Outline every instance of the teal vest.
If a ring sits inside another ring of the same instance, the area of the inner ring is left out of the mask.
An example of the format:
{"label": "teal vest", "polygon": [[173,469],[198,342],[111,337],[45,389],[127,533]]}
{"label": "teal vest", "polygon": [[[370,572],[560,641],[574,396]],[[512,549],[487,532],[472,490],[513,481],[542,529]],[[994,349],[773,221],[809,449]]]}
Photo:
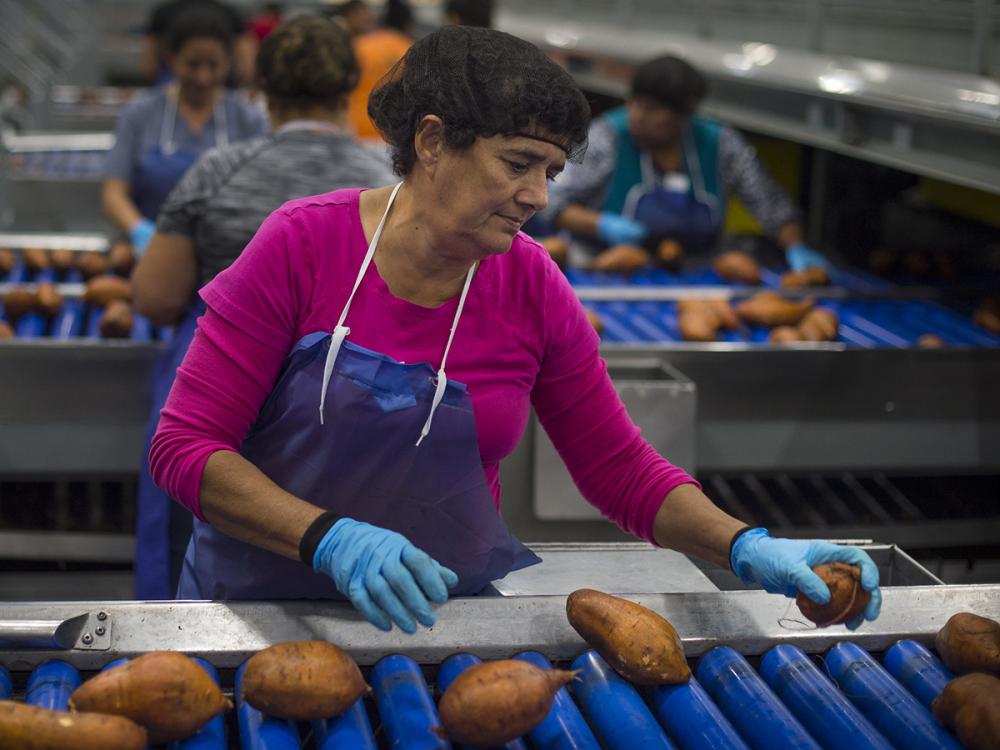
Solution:
{"label": "teal vest", "polygon": [[[639,149],[635,145],[629,132],[627,108],[621,107],[605,113],[602,117],[611,127],[615,134],[618,146],[618,156],[611,182],[602,210],[621,214],[630,189],[642,182],[642,172]],[[692,145],[699,163],[702,183],[699,188],[715,198],[720,211],[725,211],[720,174],[718,150],[722,124],[709,119],[696,116],[691,118],[684,139]],[[684,169],[694,186],[696,178],[685,154]]]}

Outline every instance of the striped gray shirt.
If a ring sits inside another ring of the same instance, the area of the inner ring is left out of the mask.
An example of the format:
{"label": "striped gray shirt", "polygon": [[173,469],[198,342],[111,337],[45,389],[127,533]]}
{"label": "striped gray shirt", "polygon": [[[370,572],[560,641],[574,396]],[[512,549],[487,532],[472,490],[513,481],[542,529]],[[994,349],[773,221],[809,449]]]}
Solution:
{"label": "striped gray shirt", "polygon": [[160,233],[186,236],[193,241],[198,265],[199,285],[203,285],[234,262],[267,216],[289,200],[351,187],[377,187],[396,181],[386,161],[348,134],[303,130],[293,130],[210,150],[186,174],[169,196],[158,217],[157,228]]}

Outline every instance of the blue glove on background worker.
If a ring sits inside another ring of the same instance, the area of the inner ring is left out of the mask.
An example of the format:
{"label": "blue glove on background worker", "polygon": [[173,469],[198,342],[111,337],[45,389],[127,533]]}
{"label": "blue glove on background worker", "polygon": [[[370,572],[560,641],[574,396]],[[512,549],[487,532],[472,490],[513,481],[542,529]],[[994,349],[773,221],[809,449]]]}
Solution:
{"label": "blue glove on background worker", "polygon": [[640,242],[648,235],[648,230],[642,223],[612,212],[604,212],[599,215],[597,226],[597,236],[604,242],[610,245],[627,244],[635,244]]}
{"label": "blue glove on background worker", "polygon": [[810,267],[817,267],[829,272],[833,270],[833,266],[824,255],[803,243],[796,243],[786,248],[786,258],[792,271],[802,271]]}
{"label": "blue glove on background worker", "polygon": [[381,630],[390,631],[393,622],[406,633],[416,633],[416,621],[427,627],[432,627],[437,619],[429,602],[444,603],[448,597],[448,590],[458,584],[458,576],[412,544],[402,534],[344,517],[334,524],[319,543],[313,558],[313,570],[331,576],[337,587],[370,622]]}
{"label": "blue glove on background worker", "polygon": [[731,554],[732,568],[745,584],[759,583],[766,591],[793,597],[800,591],[816,603],[825,605],[830,599],[829,587],[810,569],[822,563],[841,562],[858,566],[861,571],[861,587],[872,594],[864,613],[844,624],[851,630],[857,629],[864,620],[875,620],[879,615],[882,599],[879,587],[879,571],[869,555],[859,548],[839,545],[820,540],[798,540],[770,537],[765,528],[754,528],[743,533],[735,540]]}
{"label": "blue glove on background worker", "polygon": [[134,224],[129,230],[130,241],[133,246],[135,255],[141,257],[156,230],[156,224],[145,217]]}

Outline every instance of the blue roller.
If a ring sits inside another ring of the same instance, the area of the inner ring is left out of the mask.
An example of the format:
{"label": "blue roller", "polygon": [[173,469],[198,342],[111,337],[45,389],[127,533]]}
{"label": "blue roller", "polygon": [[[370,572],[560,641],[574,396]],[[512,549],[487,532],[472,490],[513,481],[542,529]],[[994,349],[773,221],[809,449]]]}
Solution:
{"label": "blue roller", "polygon": [[311,722],[318,750],[377,750],[377,744],[368,717],[362,696],[349,709],[339,716],[326,720],[319,720]]}
{"label": "blue roller", "polygon": [[800,648],[790,645],[780,645],[771,649],[762,660],[760,670],[762,677],[825,750],[893,750],[893,746],[885,738],[846,698],[837,687]]}
{"label": "blue roller", "polygon": [[829,649],[825,658],[827,670],[845,694],[878,729],[898,748],[909,750],[957,750],[961,747],[953,737],[939,725],[928,710],[865,651],[853,643],[840,643]]}
{"label": "blue roller", "polygon": [[77,298],[66,298],[61,310],[53,319],[50,335],[53,339],[66,340],[80,336],[83,329],[85,306],[82,300]]}
{"label": "blue roller", "polygon": [[8,699],[12,696],[13,690],[13,684],[8,670],[0,664],[0,700]]}
{"label": "blue roller", "polygon": [[20,339],[28,340],[44,336],[47,323],[46,317],[37,312],[33,311],[25,314],[19,319],[16,325],[15,330],[16,337]]}
{"label": "blue roller", "polygon": [[819,745],[753,669],[742,655],[728,647],[717,647],[702,657],[697,670],[697,677],[728,719],[735,725],[744,740],[755,750],[771,750],[775,748],[800,748],[804,750],[821,750]]}
{"label": "blue roller", "polygon": [[[172,742],[168,746],[170,750],[226,750],[227,746],[224,712],[221,712],[213,718],[193,736],[184,740]],[[213,665],[202,659],[196,657],[194,661],[200,665],[209,675],[215,683],[219,684],[218,674]]]}
{"label": "blue roller", "polygon": [[237,672],[234,688],[237,705],[237,714],[241,746],[245,750],[299,750],[301,744],[297,728],[294,722],[267,716],[242,699],[242,681],[246,666],[245,662]]}
{"label": "blue roller", "polygon": [[930,708],[932,703],[940,694],[947,683],[955,677],[947,667],[923,645],[911,640],[901,640],[892,646],[886,653],[882,662],[892,676],[897,680],[926,707]]}
{"label": "blue roller", "polygon": [[60,660],[51,660],[40,665],[30,675],[27,685],[25,702],[31,705],[52,710],[68,711],[68,702],[71,695],[80,685],[82,680],[77,670],[69,664]]}
{"label": "blue roller", "polygon": [[[600,750],[600,745],[567,690],[564,686],[554,696],[553,705],[547,717],[529,733],[530,743],[535,750]],[[551,662],[539,652],[528,651],[517,654],[514,658],[528,662],[544,669],[552,669]]]}
{"label": "blue roller", "polygon": [[696,678],[692,677],[687,684],[651,688],[648,693],[649,702],[661,724],[682,750],[750,750],[733,726],[711,699]]}
{"label": "blue roller", "polygon": [[419,665],[409,657],[401,655],[390,655],[381,659],[374,667],[370,678],[379,712],[389,745],[394,750],[450,750],[451,744],[433,732],[433,728],[441,726],[436,707]]}
{"label": "blue roller", "polygon": [[100,307],[93,305],[86,305],[87,314],[86,325],[86,334],[87,338],[100,339],[100,330],[99,325],[103,312]]}
{"label": "blue roller", "polygon": [[[457,677],[468,668],[481,663],[479,658],[470,654],[456,654],[449,657],[440,665],[437,677],[438,694],[443,694]],[[499,747],[505,750],[527,750],[523,739],[517,738]],[[477,750],[470,746],[462,745],[465,750]]]}
{"label": "blue roller", "polygon": [[114,660],[104,665],[100,670],[102,673],[127,663],[129,660],[123,657]]}
{"label": "blue roller", "polygon": [[152,325],[148,319],[133,311],[133,328],[131,334],[131,340],[145,343],[152,340],[153,332]]}
{"label": "blue roller", "polygon": [[572,664],[572,669],[580,671],[580,675],[571,685],[571,689],[578,699],[589,722],[599,737],[603,746],[611,750],[669,750],[675,748],[659,725],[648,707],[633,686],[616,673],[596,652],[591,650],[580,655]]}

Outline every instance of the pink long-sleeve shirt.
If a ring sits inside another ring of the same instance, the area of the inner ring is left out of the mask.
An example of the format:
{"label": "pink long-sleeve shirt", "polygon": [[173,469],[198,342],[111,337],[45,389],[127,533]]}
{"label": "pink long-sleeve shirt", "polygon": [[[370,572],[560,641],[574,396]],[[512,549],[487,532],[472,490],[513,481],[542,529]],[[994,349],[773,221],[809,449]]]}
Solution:
{"label": "pink long-sleeve shirt", "polygon": [[[500,504],[499,462],[513,451],[525,430],[532,404],[584,497],[624,530],[651,542],[654,517],[670,489],[695,480],[652,450],[624,409],[598,352],[599,341],[569,283],[541,246],[519,233],[507,253],[483,260],[472,283],[447,362],[447,377],[467,385],[472,400],[483,467],[498,508]],[[284,205],[266,220],[237,261],[200,291],[207,307],[165,406],[150,451],[151,474],[158,485],[202,519],[199,496],[201,478],[206,461],[215,451],[237,451],[273,386],[288,352],[304,334],[333,330],[368,249],[359,214],[358,188],[295,200]],[[435,308],[425,308],[393,296],[373,262],[364,278],[347,317],[351,342],[405,362],[426,361],[438,368],[457,306],[457,298]]]}

